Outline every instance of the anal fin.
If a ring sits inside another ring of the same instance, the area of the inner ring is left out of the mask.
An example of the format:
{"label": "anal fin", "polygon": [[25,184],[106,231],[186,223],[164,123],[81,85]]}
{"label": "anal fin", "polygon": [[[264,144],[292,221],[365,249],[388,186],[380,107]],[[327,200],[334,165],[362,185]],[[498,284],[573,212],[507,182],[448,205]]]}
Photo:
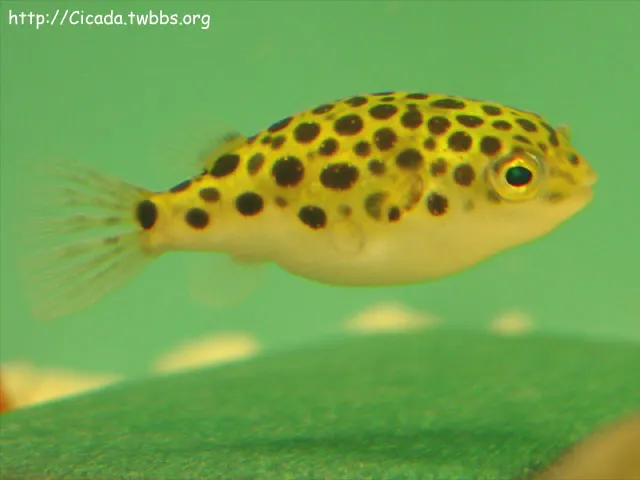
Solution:
{"label": "anal fin", "polygon": [[247,259],[236,259],[227,254],[217,253],[191,253],[188,268],[188,284],[190,296],[195,302],[210,308],[223,308],[235,305],[246,299],[261,286],[266,279],[268,264]]}

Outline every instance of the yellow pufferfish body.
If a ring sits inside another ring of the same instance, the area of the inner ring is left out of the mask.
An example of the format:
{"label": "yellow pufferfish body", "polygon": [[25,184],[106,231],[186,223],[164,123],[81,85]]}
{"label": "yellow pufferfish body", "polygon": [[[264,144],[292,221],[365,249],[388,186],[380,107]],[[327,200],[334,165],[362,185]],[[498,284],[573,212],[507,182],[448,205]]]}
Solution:
{"label": "yellow pufferfish body", "polygon": [[[73,230],[91,230],[110,222],[124,227],[120,234],[100,237],[74,250],[58,249],[58,258],[86,256],[75,264],[89,277],[79,284],[100,287],[92,296],[78,296],[65,310],[77,310],[98,300],[133,276],[149,259],[168,251],[191,250],[227,253],[238,261],[251,263],[274,262],[289,272],[321,282],[337,285],[388,285],[426,281],[459,271],[495,254],[545,234],[583,208],[590,201],[597,174],[572,146],[566,128],[555,129],[539,115],[490,102],[439,94],[388,92],[356,96],[322,105],[276,122],[253,137],[231,136],[204,160],[202,173],[164,192],[154,193],[83,169],[93,181],[82,185],[110,199],[107,218],[85,217]],[[96,194],[81,196],[76,191],[71,204],[95,203]],[[49,289],[48,298],[61,298],[57,289]],[[92,279],[99,268],[112,269]],[[80,183],[85,176],[76,172],[72,177]]]}

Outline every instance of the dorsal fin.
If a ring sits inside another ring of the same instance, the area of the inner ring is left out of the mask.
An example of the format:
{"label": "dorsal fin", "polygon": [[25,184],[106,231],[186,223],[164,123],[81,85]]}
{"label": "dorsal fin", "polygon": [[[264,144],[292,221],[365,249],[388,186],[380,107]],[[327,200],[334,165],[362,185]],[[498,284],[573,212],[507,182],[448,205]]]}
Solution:
{"label": "dorsal fin", "polygon": [[214,163],[217,158],[226,153],[230,152],[247,141],[246,137],[238,132],[233,132],[227,133],[213,141],[208,151],[204,152],[198,159],[198,167],[202,170],[210,171]]}

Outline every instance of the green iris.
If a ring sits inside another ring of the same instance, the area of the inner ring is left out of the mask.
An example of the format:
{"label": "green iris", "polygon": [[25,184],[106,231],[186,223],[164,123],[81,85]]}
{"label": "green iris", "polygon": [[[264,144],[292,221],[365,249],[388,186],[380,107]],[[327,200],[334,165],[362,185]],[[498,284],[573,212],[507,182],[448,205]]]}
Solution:
{"label": "green iris", "polygon": [[508,169],[506,173],[506,180],[510,185],[518,187],[526,185],[531,182],[533,176],[532,172],[528,169],[522,166],[515,166]]}

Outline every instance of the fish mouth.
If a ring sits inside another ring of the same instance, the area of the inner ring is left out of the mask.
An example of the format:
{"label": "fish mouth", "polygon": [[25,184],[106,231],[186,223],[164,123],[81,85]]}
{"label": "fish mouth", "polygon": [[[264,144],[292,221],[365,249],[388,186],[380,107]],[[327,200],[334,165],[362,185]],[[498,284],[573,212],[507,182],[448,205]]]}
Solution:
{"label": "fish mouth", "polygon": [[584,173],[584,179],[582,183],[584,187],[589,187],[589,188],[593,186],[597,183],[598,179],[598,175],[594,169],[589,166],[587,166],[586,170]]}
{"label": "fish mouth", "polygon": [[581,187],[579,191],[578,196],[580,199],[582,204],[586,206],[587,205],[593,200],[594,195],[594,191],[592,187],[593,184],[588,184],[590,185],[585,185]]}

